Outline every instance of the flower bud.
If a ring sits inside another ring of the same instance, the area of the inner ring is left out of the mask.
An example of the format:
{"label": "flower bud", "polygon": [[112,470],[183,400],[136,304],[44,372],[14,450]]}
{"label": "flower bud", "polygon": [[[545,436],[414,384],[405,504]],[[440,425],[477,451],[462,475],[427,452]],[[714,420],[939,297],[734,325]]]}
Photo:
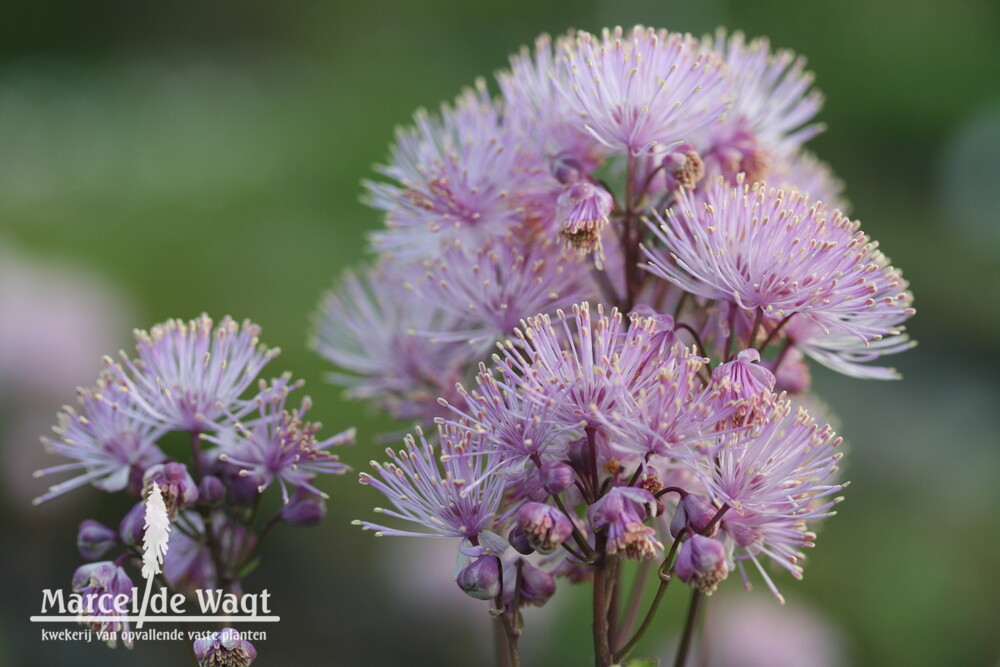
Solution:
{"label": "flower bud", "polygon": [[[679,538],[689,530],[696,534],[702,534],[707,526],[711,523],[718,511],[709,501],[702,497],[692,494],[687,494],[682,498],[670,523],[670,533],[675,538]],[[708,537],[714,537],[718,530],[718,526],[716,523]]]}
{"label": "flower bud", "polygon": [[466,594],[477,599],[486,600],[495,598],[500,592],[500,583],[501,563],[499,558],[493,555],[485,555],[478,558],[461,570],[457,576],[456,583]]}
{"label": "flower bud", "polygon": [[124,544],[131,546],[139,546],[142,544],[144,535],[145,507],[143,502],[139,502],[128,512],[119,524],[119,534]]}
{"label": "flower bud", "polygon": [[159,487],[169,516],[172,521],[179,511],[191,506],[197,501],[199,492],[185,465],[177,462],[170,462],[154,465],[147,469],[143,477],[144,496],[154,481]]}
{"label": "flower bud", "polygon": [[568,443],[568,454],[567,461],[576,473],[582,476],[588,476],[590,473],[590,450],[587,438],[582,438]]}
{"label": "flower bud", "polygon": [[204,477],[199,485],[199,503],[208,506],[217,506],[223,503],[226,497],[226,489],[224,484],[221,479],[213,475],[208,475]]}
{"label": "flower bud", "polygon": [[554,595],[556,588],[556,582],[550,574],[532,565],[525,560],[520,558],[511,563],[504,563],[504,605],[513,605],[513,598],[517,577],[517,568],[520,567],[521,584],[520,589],[520,605],[531,604],[537,606],[542,606]]}
{"label": "flower bud", "polygon": [[554,178],[564,185],[572,184],[580,180],[583,176],[585,169],[581,162],[577,159],[566,153],[561,153],[552,160],[551,167],[551,172]]}
{"label": "flower bud", "polygon": [[232,628],[225,628],[207,637],[200,638],[193,642],[193,650],[200,667],[248,667],[257,657],[256,651],[252,644],[242,638],[239,632]]}
{"label": "flower bud", "polygon": [[518,526],[523,530],[528,539],[529,544],[536,550],[543,554],[547,554],[556,550],[572,533],[573,526],[568,517],[557,508],[542,503],[532,502],[526,502],[518,509],[516,517]]}
{"label": "flower bud", "polygon": [[526,555],[533,553],[534,549],[531,545],[527,535],[519,526],[515,525],[508,534],[508,541],[513,548],[520,553]]}
{"label": "flower bud", "polygon": [[82,522],[79,527],[77,542],[79,552],[85,559],[93,561],[99,559],[120,541],[118,534],[112,529],[94,520],[89,519]]}
{"label": "flower bud", "polygon": [[674,567],[674,571],[681,580],[705,594],[709,595],[715,591],[719,583],[727,577],[729,571],[725,549],[721,542],[701,535],[694,535],[681,545]]}
{"label": "flower bud", "polygon": [[574,470],[567,464],[560,461],[552,461],[542,465],[540,472],[544,487],[547,492],[552,495],[557,495],[572,485],[574,478]]}
{"label": "flower bud", "polygon": [[326,511],[325,499],[321,496],[309,492],[299,488],[289,502],[282,507],[280,514],[281,520],[288,525],[305,527],[318,524],[325,515]]}

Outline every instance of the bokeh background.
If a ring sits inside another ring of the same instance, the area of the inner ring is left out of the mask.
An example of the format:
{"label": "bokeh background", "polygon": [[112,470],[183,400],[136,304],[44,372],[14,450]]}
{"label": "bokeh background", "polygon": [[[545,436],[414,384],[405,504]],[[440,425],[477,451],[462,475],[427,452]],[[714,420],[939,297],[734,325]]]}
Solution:
{"label": "bokeh background", "polygon": [[[854,213],[910,279],[919,312],[910,329],[921,345],[898,359],[904,382],[867,383],[817,371],[814,376],[850,443],[848,499],[821,533],[802,582],[781,579],[788,607],[745,595],[734,580],[720,596],[719,623],[743,624],[713,662],[730,665],[763,635],[797,648],[800,665],[996,665],[1000,655],[1000,433],[997,332],[1000,328],[1000,3],[990,0],[783,2],[555,0],[281,3],[258,0],[191,2],[5,0],[0,21],[0,530],[0,665],[184,665],[181,644],[144,644],[129,652],[96,645],[44,643],[28,616],[38,611],[41,589],[66,587],[80,560],[75,548],[76,524],[88,516],[115,523],[129,504],[88,487],[37,509],[29,503],[45,486],[29,472],[53,462],[38,444],[77,385],[93,382],[101,355],[129,346],[130,331],[173,317],[229,314],[261,323],[265,342],[285,350],[271,368],[302,376],[329,431],[357,424],[361,442],[342,457],[358,470],[379,453],[376,437],[392,426],[322,381],[327,367],[305,348],[310,315],[336,275],[361,259],[379,216],[359,203],[360,182],[386,154],[393,128],[420,106],[434,108],[474,80],[505,66],[507,55],[540,33],[640,23],[700,34],[722,24],[805,54],[828,101],[820,117],[830,128],[810,145],[846,182]],[[489,665],[490,644],[485,606],[464,598],[450,579],[454,545],[374,538],[349,525],[380,500],[351,476],[324,481],[332,499],[320,528],[278,530],[246,588],[268,588],[281,621],[258,646],[261,665]],[[527,664],[586,665],[591,643],[584,597],[563,591],[551,607],[530,614],[523,642]],[[644,647],[651,654],[668,647],[680,608],[668,607]]]}

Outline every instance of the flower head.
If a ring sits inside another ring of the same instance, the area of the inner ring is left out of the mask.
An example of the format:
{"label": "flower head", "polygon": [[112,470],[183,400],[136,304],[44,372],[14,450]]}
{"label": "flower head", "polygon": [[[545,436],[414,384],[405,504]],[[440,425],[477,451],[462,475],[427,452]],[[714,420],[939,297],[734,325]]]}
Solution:
{"label": "flower head", "polygon": [[214,329],[212,319],[203,314],[196,319],[186,322],[176,319],[155,326],[148,332],[136,329],[138,359],[131,360],[121,352],[122,366],[106,358],[110,371],[133,396],[135,403],[147,413],[147,419],[155,420],[168,430],[203,431],[216,429],[215,421],[228,412],[239,415],[252,408],[254,403],[240,398],[266,364],[280,352],[278,348],[269,349],[259,343],[260,327],[246,319],[241,325],[227,315]]}
{"label": "flower head", "polygon": [[418,429],[419,442],[411,436],[406,437],[405,448],[398,451],[386,449],[390,461],[383,464],[371,461],[378,477],[362,472],[360,482],[376,489],[386,496],[395,509],[375,508],[376,512],[415,524],[421,529],[407,531],[365,521],[353,522],[366,530],[374,530],[378,536],[382,535],[478,538],[480,533],[491,528],[495,522],[505,488],[505,482],[500,475],[487,475],[486,471],[495,470],[500,464],[494,451],[485,448],[481,437],[469,431],[461,431],[441,425],[438,430],[440,445],[439,453]]}
{"label": "flower head", "polygon": [[444,342],[426,332],[455,331],[468,328],[467,322],[440,306],[415,299],[411,283],[424,271],[421,267],[386,261],[362,274],[346,273],[337,288],[328,292],[317,318],[316,330],[310,345],[319,354],[343,370],[328,375],[330,382],[346,387],[350,397],[376,399],[396,418],[410,420],[416,418],[425,420],[440,413],[437,397],[455,398],[454,387],[461,378],[461,368],[478,356],[476,350],[464,341]]}
{"label": "flower head", "polygon": [[605,30],[600,37],[584,32],[577,33],[575,39],[565,41],[562,63],[572,89],[563,91],[574,103],[585,127],[596,139],[613,150],[635,155],[653,151],[659,145],[665,147],[684,139],[693,132],[719,119],[727,107],[721,58],[702,49],[692,36],[637,26],[627,35],[620,27],[613,31]]}
{"label": "flower head", "polygon": [[59,415],[59,424],[52,429],[59,439],[42,438],[46,448],[54,453],[76,461],[35,472],[36,477],[68,471],[84,471],[79,476],[51,487],[47,493],[34,500],[36,505],[90,482],[104,491],[112,492],[124,489],[134,467],[141,471],[163,460],[164,456],[155,443],[163,432],[163,428],[144,417],[133,399],[133,394],[117,382],[112,375],[104,373],[94,388],[77,390],[79,410],[65,406]]}
{"label": "flower head", "polygon": [[679,194],[679,206],[667,212],[667,221],[652,230],[666,244],[669,255],[646,248],[650,271],[697,295],[733,303],[745,310],[760,310],[765,318],[777,320],[794,315],[815,323],[827,334],[852,334],[863,343],[898,334],[898,323],[914,313],[906,282],[869,237],[859,230],[859,224],[798,192],[787,194],[761,183],[731,187],[719,178],[712,186],[700,211],[689,193]]}
{"label": "flower head", "polygon": [[711,595],[716,589],[719,583],[727,577],[729,570],[725,549],[722,543],[714,539],[695,534],[683,542],[680,548],[675,565],[675,572],[681,580],[707,595]]}
{"label": "flower head", "polygon": [[737,32],[728,37],[721,29],[716,35],[714,50],[724,56],[734,88],[734,98],[724,120],[710,129],[706,159],[713,164],[733,183],[738,172],[746,173],[748,182],[768,178],[768,165],[771,155],[782,156],[796,151],[803,143],[822,131],[822,124],[809,124],[821,108],[823,99],[819,91],[811,90],[813,75],[805,70],[805,59],[787,50],[772,52],[767,38],[758,38],[747,43],[743,33]]}
{"label": "flower head", "polygon": [[440,119],[421,110],[414,116],[415,128],[397,129],[396,141],[389,164],[379,170],[394,183],[366,183],[369,193],[368,204],[386,212],[387,230],[375,234],[372,241],[378,250],[410,258],[428,257],[435,253],[441,242],[459,238],[472,244],[520,220],[523,214],[513,193],[520,182],[531,178],[532,173],[519,168],[517,142],[501,121],[501,107],[491,99],[484,82],[480,81],[475,90],[466,90],[452,106],[442,105]]}
{"label": "flower head", "polygon": [[221,438],[209,435],[203,437],[221,446],[220,460],[238,467],[260,480],[259,488],[261,492],[275,481],[281,486],[283,502],[289,503],[288,485],[325,497],[324,493],[312,486],[315,474],[343,474],[349,468],[327,449],[353,442],[355,432],[352,428],[324,440],[318,440],[315,435],[321,427],[321,423],[304,421],[304,417],[311,406],[311,400],[305,396],[298,409],[289,411],[285,407],[290,388],[287,383],[278,381],[269,388],[261,387],[261,395],[257,398],[259,417],[236,425],[237,438]]}

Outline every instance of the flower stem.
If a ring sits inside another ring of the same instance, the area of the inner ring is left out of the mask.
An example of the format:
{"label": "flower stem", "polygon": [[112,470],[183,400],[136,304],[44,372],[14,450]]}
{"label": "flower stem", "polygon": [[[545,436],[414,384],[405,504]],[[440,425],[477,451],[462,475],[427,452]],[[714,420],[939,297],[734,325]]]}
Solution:
{"label": "flower stem", "polygon": [[608,632],[607,605],[606,595],[607,575],[606,560],[604,554],[607,538],[606,533],[603,531],[596,536],[597,549],[600,556],[594,567],[593,590],[593,619],[592,626],[594,638],[595,667],[610,667],[612,660]]}
{"label": "flower stem", "polygon": [[639,628],[628,642],[614,656],[615,662],[621,662],[632,652],[642,637],[651,625],[663,596],[672,578],[673,560],[682,540],[678,539],[673,542],[669,552],[658,570],[660,582],[651,604]]}
{"label": "flower stem", "polygon": [[696,589],[693,591],[685,627],[674,663],[674,667],[684,667],[690,647],[694,632],[697,616],[701,605],[702,593]]}

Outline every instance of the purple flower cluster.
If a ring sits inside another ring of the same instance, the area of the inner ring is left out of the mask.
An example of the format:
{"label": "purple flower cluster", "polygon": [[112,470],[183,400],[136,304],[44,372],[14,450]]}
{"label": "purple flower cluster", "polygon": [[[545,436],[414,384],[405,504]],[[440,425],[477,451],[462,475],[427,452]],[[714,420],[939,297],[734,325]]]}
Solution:
{"label": "purple flower cluster", "polygon": [[[258,377],[266,364],[280,352],[259,343],[260,328],[247,320],[241,324],[228,317],[216,324],[205,314],[190,322],[172,320],[146,331],[135,331],[137,358],[121,353],[119,363],[106,356],[105,367],[94,387],[78,389],[78,406],[62,408],[54,437],[43,439],[48,449],[71,462],[36,472],[37,477],[72,471],[76,476],[50,487],[35,503],[43,503],[89,483],[103,491],[127,493],[137,501],[116,530],[89,519],[81,523],[77,543],[82,557],[94,561],[115,550],[115,560],[83,565],[73,577],[74,590],[92,589],[102,594],[132,591],[132,583],[123,566],[141,563],[144,534],[145,499],[157,488],[172,529],[163,562],[164,582],[172,589],[185,592],[198,588],[221,588],[229,592],[240,592],[242,576],[256,561],[260,539],[280,520],[290,525],[313,525],[323,515],[325,495],[314,485],[318,474],[343,474],[347,469],[329,449],[353,441],[353,428],[321,441],[316,437],[320,425],[305,420],[311,401],[305,397],[297,409],[285,408],[289,394],[303,385],[284,375],[268,383]],[[263,492],[274,483],[281,488],[283,505],[269,522],[258,524]],[[160,448],[164,435],[185,433],[190,443],[190,455],[179,461]],[[229,664],[214,658],[206,664]],[[254,657],[250,646],[246,663]]]}
{"label": "purple flower cluster", "polygon": [[815,522],[830,516],[845,484],[838,480],[839,437],[797,405],[812,405],[808,358],[851,377],[895,378],[879,359],[910,347],[903,325],[914,312],[906,281],[859,224],[842,213],[841,183],[802,145],[824,128],[815,121],[823,100],[801,58],[735,32],[701,38],[641,27],[542,38],[512,57],[494,96],[482,80],[435,116],[418,111],[413,128],[399,130],[381,182],[367,184],[370,204],[385,213],[386,229],[373,235],[374,269],[348,274],[321,307],[312,346],[339,369],[330,379],[422,429],[360,480],[383,494],[393,506],[376,512],[408,523],[407,529],[359,520],[377,534],[460,537],[455,581],[467,594],[492,601],[516,653],[518,605],[544,603],[555,590],[555,577],[593,582],[597,665],[620,662],[635,646],[620,623],[609,621],[607,599],[626,561],[658,560],[662,587],[675,575],[701,594],[710,594],[735,569],[747,583],[746,563],[752,563],[780,599],[764,560],[801,577],[802,549],[813,546]]}

